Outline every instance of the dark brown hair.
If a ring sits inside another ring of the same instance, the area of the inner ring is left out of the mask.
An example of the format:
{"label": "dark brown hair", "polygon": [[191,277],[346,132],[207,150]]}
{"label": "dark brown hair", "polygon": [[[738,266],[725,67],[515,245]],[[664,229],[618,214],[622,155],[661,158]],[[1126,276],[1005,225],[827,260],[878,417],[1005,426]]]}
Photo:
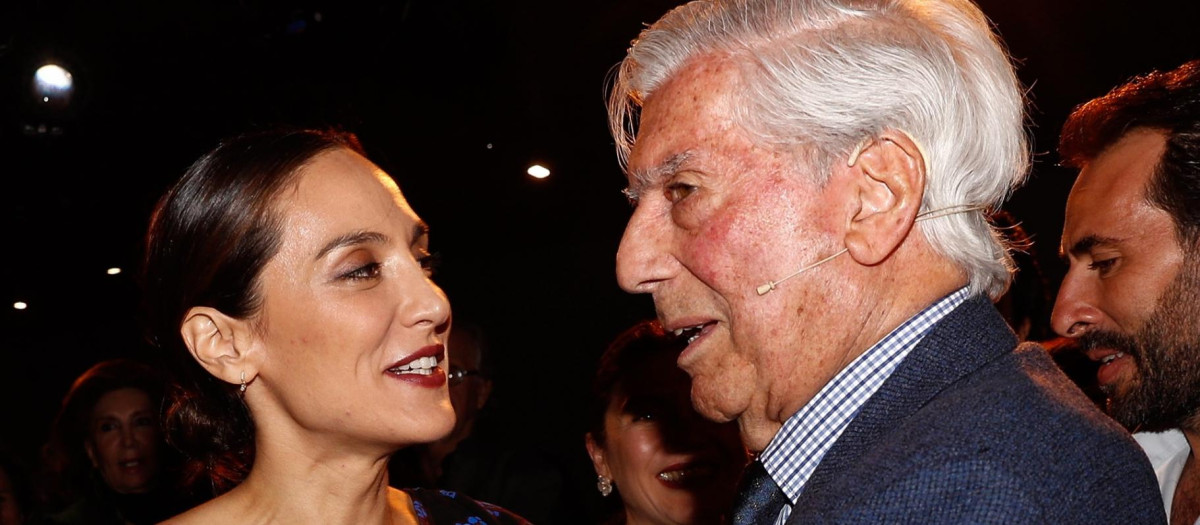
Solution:
{"label": "dark brown hair", "polygon": [[1075,109],[1064,125],[1059,147],[1060,154],[1067,165],[1080,168],[1117,142],[1130,131],[1141,128],[1162,131],[1166,137],[1166,148],[1153,173],[1146,189],[1147,201],[1172,215],[1179,240],[1190,246],[1200,240],[1200,60],[1194,60],[1168,72],[1155,72],[1134,79]]}
{"label": "dark brown hair", "polygon": [[[168,441],[188,457],[183,470],[184,482],[203,492],[210,487],[213,496],[224,492],[243,481],[254,458],[254,429],[252,417],[235,387],[208,374],[190,355],[180,335],[180,326],[189,308],[208,306],[234,318],[249,319],[262,306],[258,286],[260,272],[279,249],[281,225],[273,205],[281,191],[296,180],[296,173],[321,152],[344,147],[362,154],[362,149],[354,135],[340,132],[291,129],[276,129],[237,136],[226,140],[196,161],[160,200],[149,223],[142,277],[144,289],[144,310],[150,342],[164,350],[173,375],[165,418]],[[197,483],[209,481],[209,487]]]}
{"label": "dark brown hair", "polygon": [[642,321],[621,333],[607,348],[601,357],[593,384],[588,424],[588,430],[597,444],[603,445],[605,441],[604,423],[606,411],[614,395],[622,390],[623,381],[627,372],[638,369],[650,358],[665,352],[680,353],[686,345],[680,338],[666,334],[657,321]]}

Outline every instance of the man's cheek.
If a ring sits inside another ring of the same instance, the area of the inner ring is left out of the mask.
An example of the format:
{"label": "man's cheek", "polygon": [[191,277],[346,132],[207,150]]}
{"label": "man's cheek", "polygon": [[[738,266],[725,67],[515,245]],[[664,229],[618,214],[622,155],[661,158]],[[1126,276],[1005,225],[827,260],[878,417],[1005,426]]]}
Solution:
{"label": "man's cheek", "polygon": [[694,262],[692,269],[697,277],[716,288],[745,272],[745,265],[755,264],[754,252],[746,249],[747,236],[738,232],[731,220],[709,223],[708,227],[698,232],[693,240],[691,258]]}

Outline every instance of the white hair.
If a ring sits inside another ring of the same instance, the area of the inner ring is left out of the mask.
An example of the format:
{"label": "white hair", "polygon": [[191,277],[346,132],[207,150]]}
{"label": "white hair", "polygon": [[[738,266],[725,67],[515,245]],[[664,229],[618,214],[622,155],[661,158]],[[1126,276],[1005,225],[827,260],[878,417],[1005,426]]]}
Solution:
{"label": "white hair", "polygon": [[[1029,164],[1023,92],[1008,55],[983,13],[968,0],[698,0],[674,9],[640,34],[618,69],[609,98],[609,119],[622,167],[626,166],[636,131],[638,109],[655,90],[694,59],[703,56],[724,56],[739,65],[745,96],[736,103],[736,121],[767,144],[806,152],[807,163],[819,183],[828,179],[833,158],[842,158],[857,146],[891,128],[908,134],[921,147],[927,171],[922,213],[963,204],[996,209],[1025,178]],[[917,224],[934,249],[965,271],[972,293],[986,292],[995,299],[1007,288],[1013,266],[1004,238],[990,225],[982,212],[952,214]]]}

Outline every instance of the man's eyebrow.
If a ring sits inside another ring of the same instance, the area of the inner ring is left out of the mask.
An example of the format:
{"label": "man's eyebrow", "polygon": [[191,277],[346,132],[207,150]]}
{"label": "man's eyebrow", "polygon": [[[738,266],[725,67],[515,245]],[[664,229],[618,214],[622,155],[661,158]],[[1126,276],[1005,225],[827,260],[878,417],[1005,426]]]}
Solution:
{"label": "man's eyebrow", "polygon": [[[1115,244],[1119,243],[1120,239],[1105,236],[1093,235],[1088,235],[1078,240],[1067,250],[1070,255],[1077,255],[1085,253],[1097,246]],[[1068,255],[1063,252],[1062,256]]]}
{"label": "man's eyebrow", "polygon": [[364,244],[368,243],[381,244],[388,242],[388,237],[382,233],[370,231],[355,231],[340,236],[332,240],[322,247],[317,254],[315,259],[319,260],[333,250],[343,247]]}
{"label": "man's eyebrow", "polygon": [[689,150],[671,155],[662,162],[655,166],[647,168],[634,170],[631,173],[630,190],[635,193],[639,193],[641,189],[654,184],[657,180],[674,173],[678,171],[682,165],[690,159],[694,154]]}

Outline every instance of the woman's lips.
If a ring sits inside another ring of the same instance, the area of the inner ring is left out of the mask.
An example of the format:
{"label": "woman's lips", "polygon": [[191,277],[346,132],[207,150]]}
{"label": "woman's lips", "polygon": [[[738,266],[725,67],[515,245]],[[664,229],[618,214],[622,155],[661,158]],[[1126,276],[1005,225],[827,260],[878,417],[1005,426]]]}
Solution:
{"label": "woman's lips", "polygon": [[441,387],[446,381],[446,375],[439,363],[445,359],[445,348],[441,343],[424,347],[389,366],[384,372],[389,376],[421,387],[434,388]]}
{"label": "woman's lips", "polygon": [[690,462],[676,464],[666,468],[659,472],[656,477],[663,484],[676,489],[687,489],[704,483],[712,477],[715,470],[711,464],[705,463]]}

